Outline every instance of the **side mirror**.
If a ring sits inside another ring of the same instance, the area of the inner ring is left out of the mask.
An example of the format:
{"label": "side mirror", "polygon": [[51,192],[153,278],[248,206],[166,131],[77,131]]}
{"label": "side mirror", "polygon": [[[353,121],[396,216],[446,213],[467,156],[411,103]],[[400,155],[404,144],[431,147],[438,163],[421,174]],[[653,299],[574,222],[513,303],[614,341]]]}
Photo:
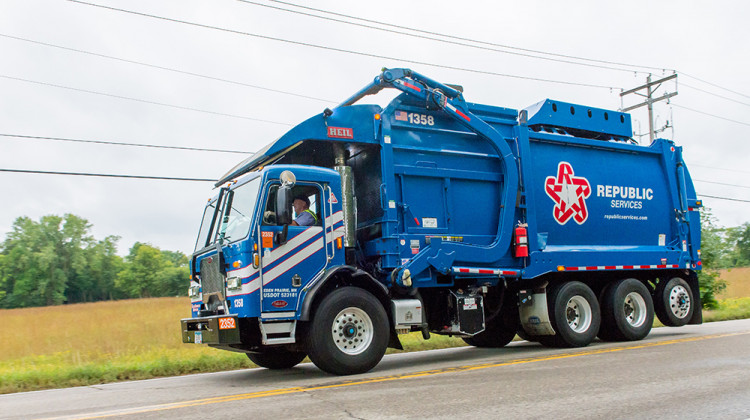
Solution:
{"label": "side mirror", "polygon": [[290,185],[282,185],[278,190],[276,198],[276,221],[278,225],[287,225],[292,223],[292,205],[293,199],[291,187]]}

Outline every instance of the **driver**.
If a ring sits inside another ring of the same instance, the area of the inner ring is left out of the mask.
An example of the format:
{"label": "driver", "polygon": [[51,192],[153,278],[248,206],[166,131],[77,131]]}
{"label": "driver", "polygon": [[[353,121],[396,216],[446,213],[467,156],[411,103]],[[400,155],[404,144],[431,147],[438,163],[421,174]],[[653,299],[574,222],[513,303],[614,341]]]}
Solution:
{"label": "driver", "polygon": [[309,209],[310,205],[309,199],[305,196],[298,196],[294,198],[293,205],[297,218],[290,224],[293,226],[311,226],[317,223],[317,217],[313,211]]}

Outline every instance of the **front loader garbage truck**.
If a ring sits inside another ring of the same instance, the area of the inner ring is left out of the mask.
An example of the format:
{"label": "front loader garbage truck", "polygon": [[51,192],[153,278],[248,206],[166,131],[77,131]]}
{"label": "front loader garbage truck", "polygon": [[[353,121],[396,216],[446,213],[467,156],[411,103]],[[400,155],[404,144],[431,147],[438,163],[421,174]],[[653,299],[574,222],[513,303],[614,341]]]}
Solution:
{"label": "front loader garbage truck", "polygon": [[[388,347],[400,349],[399,334],[420,331],[426,340],[433,334],[457,336],[476,347],[503,347],[517,335],[550,347],[581,347],[598,338],[611,341],[640,340],[649,333],[655,314],[667,327],[702,323],[697,270],[701,270],[699,202],[680,150],[671,140],[658,139],[648,146],[634,144],[629,114],[546,99],[522,111],[466,102],[460,86],[442,84],[408,69],[385,69],[374,81],[335,108],[309,118],[231,170],[217,182],[218,194],[207,202],[191,264],[192,316],[181,321],[183,341],[246,353],[255,364],[272,369],[291,368],[308,356],[322,371],[343,375],[366,372],[378,364]],[[402,91],[387,107],[354,103],[385,88]],[[306,223],[297,223],[293,205],[308,214]]]}

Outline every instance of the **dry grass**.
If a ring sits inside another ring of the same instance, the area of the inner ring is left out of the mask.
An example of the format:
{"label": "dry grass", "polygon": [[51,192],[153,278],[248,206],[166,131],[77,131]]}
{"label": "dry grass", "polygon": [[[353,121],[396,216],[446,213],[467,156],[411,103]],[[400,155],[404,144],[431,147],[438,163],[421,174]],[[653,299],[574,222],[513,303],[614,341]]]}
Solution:
{"label": "dry grass", "polygon": [[[182,343],[179,319],[189,316],[190,304],[188,298],[155,298],[35,308],[0,310],[0,324],[6,327],[6,336],[0,354],[0,393],[81,385],[210,371],[228,370],[254,366],[243,354],[212,349],[206,346]],[[420,333],[401,336],[405,351],[412,351],[465,345],[461,339],[437,336],[428,341],[422,340]]]}
{"label": "dry grass", "polygon": [[741,268],[737,268],[722,270],[720,272],[720,277],[727,282],[727,288],[718,298],[725,299],[750,297],[750,267],[743,267]]}

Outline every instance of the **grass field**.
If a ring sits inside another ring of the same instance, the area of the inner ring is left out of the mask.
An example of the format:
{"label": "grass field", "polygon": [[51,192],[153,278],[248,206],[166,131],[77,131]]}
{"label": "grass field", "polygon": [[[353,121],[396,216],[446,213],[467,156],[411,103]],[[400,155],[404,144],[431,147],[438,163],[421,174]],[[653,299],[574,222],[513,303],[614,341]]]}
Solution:
{"label": "grass field", "polygon": [[[179,320],[189,315],[189,302],[187,298],[155,298],[24,309],[0,310],[0,325],[5,326],[5,336],[0,354],[0,393],[95,384],[99,383],[252,367],[252,363],[242,354],[222,351],[202,346],[182,343]],[[722,273],[728,284],[717,311],[704,311],[705,321],[746,318],[750,317],[750,267]],[[434,335],[426,342],[419,333],[400,336],[406,352],[466,345],[460,339]]]}
{"label": "grass field", "polygon": [[722,299],[733,298],[750,297],[750,267],[743,267],[741,268],[737,268],[722,270],[720,272],[720,277],[727,282],[727,289],[718,297]]}
{"label": "grass field", "polygon": [[[154,298],[11,310],[0,310],[0,324],[5,326],[6,336],[0,354],[0,393],[84,385],[200,372],[228,370],[254,366],[244,354],[228,352],[197,345],[182,343],[179,319],[189,316],[190,304],[188,298]],[[422,340],[420,332],[400,337],[406,351],[452,347],[465,345],[461,339],[433,335],[430,341]]]}

